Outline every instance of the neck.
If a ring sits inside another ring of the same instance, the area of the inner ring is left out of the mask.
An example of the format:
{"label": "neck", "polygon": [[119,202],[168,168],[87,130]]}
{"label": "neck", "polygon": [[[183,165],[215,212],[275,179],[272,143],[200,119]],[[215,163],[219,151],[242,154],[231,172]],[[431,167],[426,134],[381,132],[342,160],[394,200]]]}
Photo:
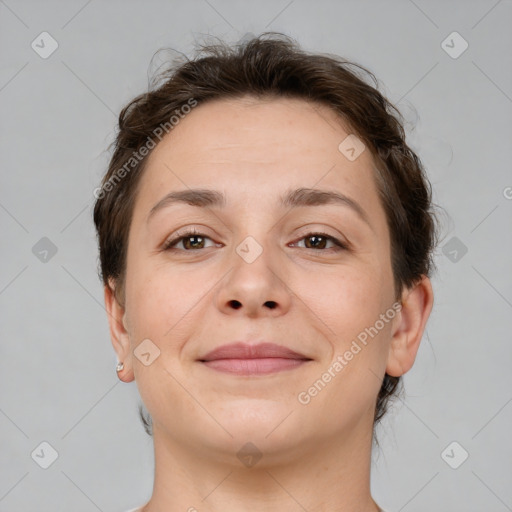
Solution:
{"label": "neck", "polygon": [[378,512],[379,508],[370,495],[370,480],[372,429],[371,423],[367,428],[351,429],[350,435],[344,436],[337,432],[335,438],[306,440],[298,447],[285,451],[264,451],[263,456],[251,467],[243,465],[237,458],[220,452],[210,454],[207,449],[195,448],[169,436],[169,434],[154,424],[155,476],[152,498],[144,508],[144,512],[212,512],[216,511],[235,512],[249,510],[253,512],[293,511],[302,509],[311,512],[319,512],[336,510],[340,512]]}

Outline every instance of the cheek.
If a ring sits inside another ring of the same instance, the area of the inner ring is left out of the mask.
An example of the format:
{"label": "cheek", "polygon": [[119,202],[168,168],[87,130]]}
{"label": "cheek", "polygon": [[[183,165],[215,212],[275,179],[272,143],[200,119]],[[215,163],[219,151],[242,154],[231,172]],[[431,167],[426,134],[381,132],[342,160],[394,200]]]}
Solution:
{"label": "cheek", "polygon": [[[321,381],[313,391],[319,392],[325,384],[326,389],[322,399],[317,402],[343,417],[343,407],[339,409],[339,404],[345,404],[346,409],[358,410],[372,401],[378,392],[381,384],[378,377],[386,363],[386,355],[388,350],[392,315],[383,322],[380,317],[392,305],[387,303],[392,296],[387,276],[382,274],[379,266],[359,266],[346,267],[334,275],[315,275],[315,287],[303,288],[308,296],[303,300],[314,312],[317,317],[316,322],[325,338],[331,344],[330,353],[322,364],[317,378]],[[307,385],[316,385],[312,382]]]}
{"label": "cheek", "polygon": [[312,280],[310,273],[302,274],[300,281],[301,298],[308,307],[325,325],[325,329],[330,332],[329,339],[334,337],[340,343],[355,335],[363,328],[375,322],[381,312],[382,294],[385,293],[383,280],[377,269],[355,265],[336,269],[336,272],[316,272]]}
{"label": "cheek", "polygon": [[194,295],[192,283],[187,284],[183,277],[177,275],[172,278],[160,271],[156,271],[149,273],[140,273],[133,280],[132,292],[129,313],[135,333],[144,331],[146,337],[154,336],[157,340],[167,336],[175,325],[186,316],[191,307],[192,297]]}
{"label": "cheek", "polygon": [[335,432],[337,426],[348,421],[356,421],[363,414],[373,414],[373,405],[381,385],[380,378],[386,363],[393,316],[389,315],[384,322],[381,317],[391,306],[381,307],[386,298],[391,296],[390,290],[386,288],[385,279],[375,274],[360,272],[347,272],[335,278],[326,279],[323,286],[324,294],[310,295],[306,303],[316,304],[315,312],[322,321],[318,322],[326,339],[331,343],[331,354],[319,365],[318,372],[310,381],[304,383],[302,388],[306,399],[311,400],[312,407],[317,409],[320,416],[329,415]]}

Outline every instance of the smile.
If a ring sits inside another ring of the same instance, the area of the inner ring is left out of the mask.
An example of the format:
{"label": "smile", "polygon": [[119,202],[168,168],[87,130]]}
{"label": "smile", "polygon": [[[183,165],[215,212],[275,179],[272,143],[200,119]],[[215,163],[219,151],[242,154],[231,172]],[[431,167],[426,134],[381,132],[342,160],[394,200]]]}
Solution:
{"label": "smile", "polygon": [[208,361],[203,361],[202,363],[212,369],[223,372],[239,375],[264,375],[297,368],[311,360],[307,359],[292,359],[272,357],[272,358],[233,359],[219,359]]}
{"label": "smile", "polygon": [[268,342],[264,342],[253,345],[243,342],[236,342],[229,344],[220,346],[200,358],[199,361],[209,368],[219,371],[239,375],[264,375],[297,368],[307,362],[312,360],[304,355],[287,347]]}

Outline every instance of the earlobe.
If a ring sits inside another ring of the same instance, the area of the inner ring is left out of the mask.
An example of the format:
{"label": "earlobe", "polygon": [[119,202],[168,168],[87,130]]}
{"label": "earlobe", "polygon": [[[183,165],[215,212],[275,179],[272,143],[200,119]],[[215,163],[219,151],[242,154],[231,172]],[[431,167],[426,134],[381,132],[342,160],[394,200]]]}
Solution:
{"label": "earlobe", "polygon": [[411,369],[414,363],[424,331],[426,323],[430,315],[433,305],[433,292],[430,280],[427,276],[423,276],[420,280],[409,289],[405,290],[402,297],[402,307],[396,323],[390,344],[386,369],[386,373],[391,376],[401,376]]}
{"label": "earlobe", "polygon": [[120,371],[116,368],[118,377],[125,382],[131,382],[134,378],[132,366],[131,347],[129,333],[126,328],[125,323],[125,308],[120,304],[115,295],[115,281],[109,280],[110,286],[104,285],[104,297],[106,309],[108,317],[110,335],[112,344],[117,356],[118,361],[124,366]]}

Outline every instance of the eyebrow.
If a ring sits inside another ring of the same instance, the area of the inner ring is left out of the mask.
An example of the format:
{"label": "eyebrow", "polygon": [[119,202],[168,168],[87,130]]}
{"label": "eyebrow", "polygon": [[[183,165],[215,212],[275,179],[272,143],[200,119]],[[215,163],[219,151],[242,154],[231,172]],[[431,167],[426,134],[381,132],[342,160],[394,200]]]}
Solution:
{"label": "eyebrow", "polygon": [[[330,204],[336,204],[350,208],[366,223],[373,229],[367,214],[360,204],[353,199],[339,192],[307,188],[299,188],[288,192],[279,198],[279,203],[282,207],[289,208],[294,208],[310,206],[318,206]],[[222,208],[226,206],[226,197],[222,192],[209,189],[189,189],[170,192],[155,204],[150,211],[147,218],[147,223],[155,213],[162,209],[175,204],[186,204],[197,207],[206,208],[213,207]]]}

